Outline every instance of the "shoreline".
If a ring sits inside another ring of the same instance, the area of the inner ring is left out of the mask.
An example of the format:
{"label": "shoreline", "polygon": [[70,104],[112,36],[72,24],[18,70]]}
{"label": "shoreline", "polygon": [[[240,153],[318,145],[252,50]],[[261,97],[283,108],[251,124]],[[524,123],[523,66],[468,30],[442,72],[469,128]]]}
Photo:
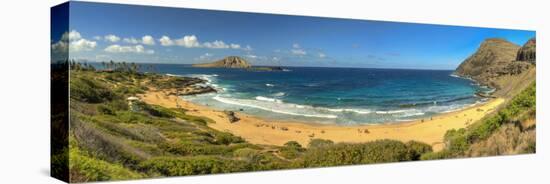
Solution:
{"label": "shoreline", "polygon": [[428,119],[423,119],[400,122],[391,122],[380,124],[356,125],[337,125],[309,122],[278,120],[259,117],[240,112],[234,112],[235,116],[241,120],[231,123],[230,118],[224,111],[216,110],[210,107],[197,104],[187,101],[168,90],[159,91],[149,90],[143,95],[138,95],[139,98],[146,103],[158,105],[170,108],[183,108],[188,110],[187,114],[195,116],[206,117],[213,120],[216,123],[209,123],[208,126],[219,131],[228,132],[241,137],[253,144],[274,145],[280,146],[289,141],[296,141],[306,147],[310,140],[318,138],[331,140],[335,142],[345,142],[354,143],[365,142],[383,139],[392,139],[405,142],[412,140],[424,142],[432,146],[435,152],[444,148],[443,137],[447,130],[452,129],[464,128],[491,113],[501,104],[506,100],[499,98],[490,99],[484,103],[478,104],[455,111],[436,115]]}

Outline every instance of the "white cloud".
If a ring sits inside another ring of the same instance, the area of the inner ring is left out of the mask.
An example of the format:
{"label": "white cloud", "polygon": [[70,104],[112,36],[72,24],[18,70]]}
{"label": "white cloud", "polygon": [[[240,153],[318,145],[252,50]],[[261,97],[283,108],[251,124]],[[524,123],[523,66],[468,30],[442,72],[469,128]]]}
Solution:
{"label": "white cloud", "polygon": [[115,53],[129,53],[148,54],[154,54],[154,50],[149,50],[145,49],[142,45],[128,46],[123,46],[116,44],[108,46],[104,49],[106,52]]}
{"label": "white cloud", "polygon": [[326,56],[326,54],[322,53],[318,53],[319,58],[325,58]]}
{"label": "white cloud", "polygon": [[252,51],[253,50],[251,46],[249,45],[245,45],[247,46],[243,48],[243,50],[248,51]]}
{"label": "white cloud", "polygon": [[194,59],[196,60],[208,60],[214,55],[210,53],[206,53],[202,55],[197,58]]}
{"label": "white cloud", "polygon": [[62,40],[66,40],[73,41],[78,40],[82,38],[80,34],[80,33],[75,30],[71,30],[68,34],[66,33],[63,34],[62,39]]}
{"label": "white cloud", "polygon": [[293,49],[290,50],[293,55],[303,56],[308,54],[307,53],[304,49],[302,49],[300,45],[296,43],[295,42],[292,46]]}
{"label": "white cloud", "polygon": [[134,44],[138,44],[139,42],[140,41],[132,37],[130,38],[124,38],[123,41],[127,43]]}
{"label": "white cloud", "polygon": [[233,49],[239,49],[242,47],[238,44],[232,44],[234,43],[230,44],[230,47]]}
{"label": "white cloud", "polygon": [[160,42],[162,46],[170,46],[174,44],[174,42],[170,39],[171,38],[167,36],[163,36],[159,39],[159,43]]}
{"label": "white cloud", "polygon": [[88,51],[92,50],[97,46],[97,42],[89,40],[82,38],[81,34],[77,31],[76,30],[72,30],[72,31],[64,33],[59,41],[51,45],[51,49],[56,53],[66,53],[67,51],[71,52]]}
{"label": "white cloud", "polygon": [[142,37],[142,43],[146,45],[154,45],[155,43],[155,41],[153,37],[149,35],[146,35]]}
{"label": "white cloud", "polygon": [[175,43],[180,46],[182,46],[188,48],[192,48],[201,47],[200,42],[199,44],[198,38],[194,35],[187,35],[182,38],[175,40]]}
{"label": "white cloud", "polygon": [[258,56],[250,54],[244,56],[250,58],[252,59],[254,59],[258,58]]}
{"label": "white cloud", "polygon": [[[146,35],[142,37],[140,41],[140,39],[133,38],[135,37],[124,38],[123,41],[124,42],[131,44],[141,44],[139,43],[146,45],[155,45],[155,41],[153,37],[149,35]],[[161,41],[161,45],[162,43],[162,38],[158,41]]]}
{"label": "white cloud", "polygon": [[118,42],[120,39],[121,38],[117,36],[112,34],[111,34],[104,36],[104,39],[107,41],[114,42]]}
{"label": "white cloud", "polygon": [[65,41],[61,40],[57,42],[52,44],[51,47],[51,48],[55,55],[59,54],[65,54],[67,53],[68,43]]}
{"label": "white cloud", "polygon": [[85,51],[89,51],[94,49],[97,45],[98,44],[94,41],[92,41],[84,39],[78,39],[80,40],[72,41],[70,42],[69,49],[72,52]]}
{"label": "white cloud", "polygon": [[301,56],[306,55],[307,55],[307,52],[305,50],[301,49],[292,49],[291,52],[292,54]]}
{"label": "white cloud", "polygon": [[222,41],[217,40],[213,42],[206,42],[202,44],[203,46],[203,47],[215,49],[226,49],[231,47]]}
{"label": "white cloud", "polygon": [[97,40],[101,40],[103,38],[100,36],[94,36],[93,39]]}
{"label": "white cloud", "polygon": [[173,40],[168,36],[163,35],[158,41],[161,43],[162,46],[170,46],[175,45],[184,47],[189,48],[199,48],[220,49],[241,49],[246,51],[250,51],[253,49],[248,45],[243,48],[240,44],[230,43],[225,43],[224,41],[220,40],[216,40],[212,42],[205,42],[201,43],[196,35],[187,35],[181,38]]}
{"label": "white cloud", "polygon": [[96,55],[95,58],[97,60],[111,60],[109,56],[107,55]]}

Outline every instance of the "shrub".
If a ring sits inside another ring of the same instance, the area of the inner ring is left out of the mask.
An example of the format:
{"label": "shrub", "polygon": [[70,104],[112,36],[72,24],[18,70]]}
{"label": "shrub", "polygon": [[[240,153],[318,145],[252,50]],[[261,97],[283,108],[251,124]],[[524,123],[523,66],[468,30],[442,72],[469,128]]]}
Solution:
{"label": "shrub", "polygon": [[105,105],[101,105],[103,104],[99,105],[98,104],[97,108],[96,108],[99,113],[106,115],[115,115],[114,109],[113,111],[110,107],[109,107]]}
{"label": "shrub", "polygon": [[143,114],[130,111],[121,111],[123,112],[119,112],[116,114],[116,118],[120,121],[124,123],[139,123],[150,124],[153,122],[151,118]]}
{"label": "shrub", "polygon": [[421,156],[422,155],[433,151],[431,146],[425,143],[420,142],[416,141],[410,141],[405,144],[408,148],[409,150],[410,158],[413,160],[419,160]]}
{"label": "shrub", "polygon": [[174,113],[168,109],[165,108],[160,106],[154,105],[150,105],[143,103],[138,103],[138,106],[142,109],[149,114],[153,116],[165,118],[174,118]]}
{"label": "shrub", "polygon": [[171,109],[174,114],[175,117],[197,124],[202,126],[206,126],[208,122],[209,123],[215,123],[214,121],[210,119],[205,117],[201,117],[193,116],[185,114],[185,110],[183,109],[179,109],[173,108]]}
{"label": "shrub", "polygon": [[295,159],[301,156],[302,154],[302,149],[297,148],[293,147],[284,147],[280,149],[280,156],[281,156],[287,159]]}
{"label": "shrub", "polygon": [[94,124],[87,122],[82,122],[75,118],[70,121],[70,130],[74,135],[74,142],[76,142],[79,148],[85,151],[89,151],[95,157],[111,162],[115,162],[123,164],[126,166],[133,166],[148,156],[142,152],[127,145],[122,139],[99,129]]}
{"label": "shrub", "polygon": [[316,148],[320,148],[330,146],[334,144],[334,142],[330,140],[320,139],[312,139],[308,144],[308,148],[311,149]]}
{"label": "shrub", "polygon": [[71,78],[70,83],[70,96],[71,98],[90,103],[99,103],[105,101],[109,101],[117,97],[109,89],[98,83],[94,81],[87,79],[83,77],[74,77],[76,78]]}
{"label": "shrub", "polygon": [[284,146],[292,148],[302,148],[302,147],[298,142],[294,141],[288,141],[288,142],[284,144]]}
{"label": "shrub", "polygon": [[163,139],[159,131],[156,127],[150,125],[142,124],[125,124],[113,123],[101,121],[97,121],[96,124],[102,128],[108,131],[116,134],[125,138],[144,142],[148,142],[153,143],[162,141]]}
{"label": "shrub", "polygon": [[241,148],[234,151],[233,154],[234,157],[239,157],[251,159],[252,158],[260,156],[260,151],[258,150],[246,147],[245,148]]}
{"label": "shrub", "polygon": [[232,151],[242,148],[249,147],[249,144],[245,144],[223,145],[213,145],[206,143],[187,143],[184,142],[180,143],[165,143],[159,144],[159,148],[160,148],[170,153],[185,156],[209,155],[232,155]]}
{"label": "shrub", "polygon": [[138,94],[142,94],[146,92],[142,89],[142,88],[138,86],[139,87],[129,86],[120,86],[113,91],[116,93],[122,95],[133,95],[131,96]]}
{"label": "shrub", "polygon": [[280,155],[285,158],[289,159],[293,159],[297,158],[302,155],[302,151],[306,150],[297,142],[295,141],[289,141],[283,145],[285,146],[281,148],[280,149]]}
{"label": "shrub", "polygon": [[251,166],[247,162],[243,161],[232,160],[214,156],[197,156],[195,157],[181,157],[177,158],[169,157],[161,157],[150,159],[140,164],[141,170],[151,172],[151,171],[160,173],[166,176],[178,176],[189,175],[206,174],[223,173],[249,171]]}
{"label": "shrub", "polygon": [[443,151],[435,152],[430,152],[423,154],[420,156],[420,160],[434,160],[450,158],[455,157],[455,155],[448,150],[441,150]]}
{"label": "shrub", "polygon": [[113,110],[118,111],[127,111],[128,109],[128,104],[125,100],[121,99],[115,99],[111,101],[110,101],[104,105],[106,105]]}
{"label": "shrub", "polygon": [[411,160],[407,146],[403,143],[399,141],[389,140],[379,140],[371,142],[356,144],[344,143],[340,143],[321,148],[307,150],[303,158],[303,167],[314,167],[335,166],[340,165],[361,164],[391,162]]}
{"label": "shrub", "polygon": [[218,132],[214,134],[215,140],[215,142],[213,143],[220,144],[224,144],[226,145],[234,143],[241,143],[245,142],[244,139],[238,136],[234,136],[233,134],[226,132]]}
{"label": "shrub", "polygon": [[[69,166],[71,173],[70,182],[78,182],[101,181],[115,180],[128,179],[134,179],[143,178],[144,175],[134,171],[128,169],[119,164],[116,164],[94,158],[86,154],[75,147],[71,147],[69,155]],[[75,177],[76,174],[79,177]]]}
{"label": "shrub", "polygon": [[465,136],[466,129],[462,128],[458,130],[451,130],[447,131],[444,137],[444,139],[448,142],[447,145],[447,149],[451,151],[453,153],[460,153],[468,149],[469,145],[466,135]]}

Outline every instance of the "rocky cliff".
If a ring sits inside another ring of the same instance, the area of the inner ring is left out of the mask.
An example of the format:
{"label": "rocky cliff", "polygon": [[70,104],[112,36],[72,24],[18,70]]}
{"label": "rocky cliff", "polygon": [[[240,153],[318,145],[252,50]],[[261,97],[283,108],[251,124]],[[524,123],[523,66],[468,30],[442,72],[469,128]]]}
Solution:
{"label": "rocky cliff", "polygon": [[536,38],[533,38],[528,41],[528,42],[524,44],[522,48],[520,48],[517,54],[516,60],[519,61],[526,61],[530,62],[534,64],[536,63]]}
{"label": "rocky cliff", "polygon": [[230,56],[212,63],[199,64],[195,64],[192,66],[197,67],[202,67],[221,68],[250,68],[251,66],[247,61],[237,56]]}
{"label": "rocky cliff", "polygon": [[515,60],[516,56],[519,46],[505,40],[501,39],[488,39],[481,43],[481,44],[477,51],[463,62],[456,70],[455,73],[461,76],[467,77],[471,77],[479,82],[487,85],[491,78],[495,77],[496,73],[504,67],[510,63]]}
{"label": "rocky cliff", "polygon": [[505,40],[496,38],[491,38],[482,42],[478,50],[459,65],[455,72],[456,75],[471,78],[483,85],[487,85],[496,89],[495,95],[500,96],[512,96],[525,87],[525,85],[535,80],[535,68],[533,64],[535,62],[524,62],[534,58],[534,52],[532,52],[535,43],[534,39],[528,41],[523,48]]}

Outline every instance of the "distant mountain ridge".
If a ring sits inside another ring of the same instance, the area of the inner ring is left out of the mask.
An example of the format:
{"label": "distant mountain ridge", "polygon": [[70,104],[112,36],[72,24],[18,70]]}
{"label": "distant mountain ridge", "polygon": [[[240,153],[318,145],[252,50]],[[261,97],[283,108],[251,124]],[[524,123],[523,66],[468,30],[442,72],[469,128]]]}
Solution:
{"label": "distant mountain ridge", "polygon": [[196,67],[215,68],[250,68],[251,66],[252,65],[242,58],[237,56],[229,56],[222,59],[211,63],[198,64],[194,64],[191,66]]}
{"label": "distant mountain ridge", "polygon": [[535,46],[536,42],[534,38],[529,40],[523,47],[521,47],[506,40],[498,38],[490,38],[482,42],[476,52],[469,57],[458,66],[454,73],[459,76],[470,78],[483,85],[489,86],[496,89],[495,95],[500,96],[512,96],[517,92],[521,91],[526,85],[535,80]]}

